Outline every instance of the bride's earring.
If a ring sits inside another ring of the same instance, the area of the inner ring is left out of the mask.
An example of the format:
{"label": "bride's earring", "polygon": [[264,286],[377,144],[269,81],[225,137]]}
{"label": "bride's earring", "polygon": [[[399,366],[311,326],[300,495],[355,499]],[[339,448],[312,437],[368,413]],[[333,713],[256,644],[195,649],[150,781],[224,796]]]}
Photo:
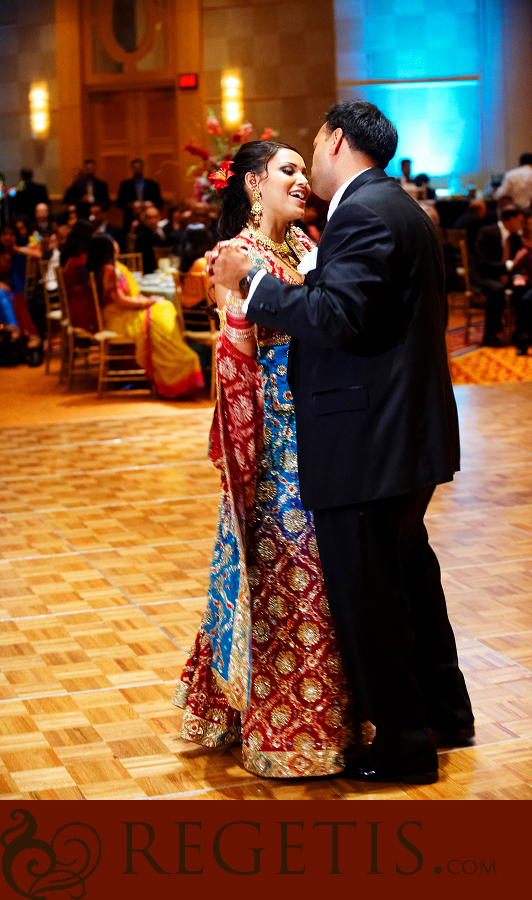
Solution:
{"label": "bride's earring", "polygon": [[261,201],[261,197],[255,175],[250,181],[252,192],[252,199],[253,201],[250,213],[253,224],[257,229],[260,224],[263,213],[263,207]]}

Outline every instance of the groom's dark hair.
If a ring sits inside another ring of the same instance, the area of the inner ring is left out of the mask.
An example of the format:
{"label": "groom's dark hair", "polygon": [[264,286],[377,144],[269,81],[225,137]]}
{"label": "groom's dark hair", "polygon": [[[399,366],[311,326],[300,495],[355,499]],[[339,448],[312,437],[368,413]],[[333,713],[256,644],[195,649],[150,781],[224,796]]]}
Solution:
{"label": "groom's dark hair", "polygon": [[363,100],[348,100],[337,103],[327,111],[325,123],[327,131],[331,133],[340,128],[350,148],[366,155],[379,167],[384,169],[388,164],[396,152],[398,140],[396,128],[375,105]]}

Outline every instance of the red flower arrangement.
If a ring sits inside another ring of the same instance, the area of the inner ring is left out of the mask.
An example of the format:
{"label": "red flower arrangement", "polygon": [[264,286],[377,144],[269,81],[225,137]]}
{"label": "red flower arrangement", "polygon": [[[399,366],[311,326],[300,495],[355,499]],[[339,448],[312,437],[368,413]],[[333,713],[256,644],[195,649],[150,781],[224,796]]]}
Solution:
{"label": "red flower arrangement", "polygon": [[[206,124],[208,133],[214,145],[213,151],[190,144],[183,148],[192,155],[199,157],[199,161],[195,163],[189,168],[187,175],[194,175],[194,186],[193,191],[195,199],[199,201],[220,203],[222,198],[218,195],[227,185],[227,181],[234,173],[230,170],[232,160],[240,145],[248,141],[253,130],[253,125],[249,123],[242,124],[235,133],[224,135],[219,122],[213,111],[209,109]],[[270,140],[276,138],[278,133],[268,126],[260,139]]]}

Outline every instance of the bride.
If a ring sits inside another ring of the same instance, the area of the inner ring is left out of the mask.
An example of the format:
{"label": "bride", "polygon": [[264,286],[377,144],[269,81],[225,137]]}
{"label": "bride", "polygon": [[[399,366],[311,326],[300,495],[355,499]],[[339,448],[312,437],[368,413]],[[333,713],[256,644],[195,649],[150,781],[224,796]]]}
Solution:
{"label": "bride", "polygon": [[[222,472],[222,496],[205,614],[173,701],[184,709],[182,737],[210,747],[227,747],[241,741],[244,767],[262,777],[319,776],[343,771],[343,751],[350,739],[347,691],[325,592],[311,513],[302,509],[299,493],[294,408],[287,380],[289,337],[247,324],[241,311],[242,298],[216,286],[218,306],[227,305],[221,313],[222,334],[217,349],[218,400],[211,433],[211,460]],[[290,283],[303,282],[297,266],[313,245],[302,231],[289,224],[302,215],[310,190],[303,158],[291,146],[271,141],[253,141],[242,145],[231,164],[225,163],[213,183],[225,192],[219,232],[247,253],[253,264]]]}

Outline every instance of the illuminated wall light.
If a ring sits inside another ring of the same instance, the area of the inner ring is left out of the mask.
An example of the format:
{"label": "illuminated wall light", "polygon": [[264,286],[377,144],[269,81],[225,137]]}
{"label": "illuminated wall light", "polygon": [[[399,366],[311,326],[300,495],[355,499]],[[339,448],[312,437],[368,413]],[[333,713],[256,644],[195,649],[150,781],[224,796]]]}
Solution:
{"label": "illuminated wall light", "polygon": [[46,82],[38,82],[31,85],[29,94],[30,118],[32,137],[42,139],[48,136],[50,123],[49,106],[49,96],[48,87]]}
{"label": "illuminated wall light", "polygon": [[225,126],[229,128],[233,127],[237,127],[242,123],[244,116],[242,93],[242,81],[238,73],[231,71],[226,71],[222,74],[221,81],[222,107],[222,116]]}

